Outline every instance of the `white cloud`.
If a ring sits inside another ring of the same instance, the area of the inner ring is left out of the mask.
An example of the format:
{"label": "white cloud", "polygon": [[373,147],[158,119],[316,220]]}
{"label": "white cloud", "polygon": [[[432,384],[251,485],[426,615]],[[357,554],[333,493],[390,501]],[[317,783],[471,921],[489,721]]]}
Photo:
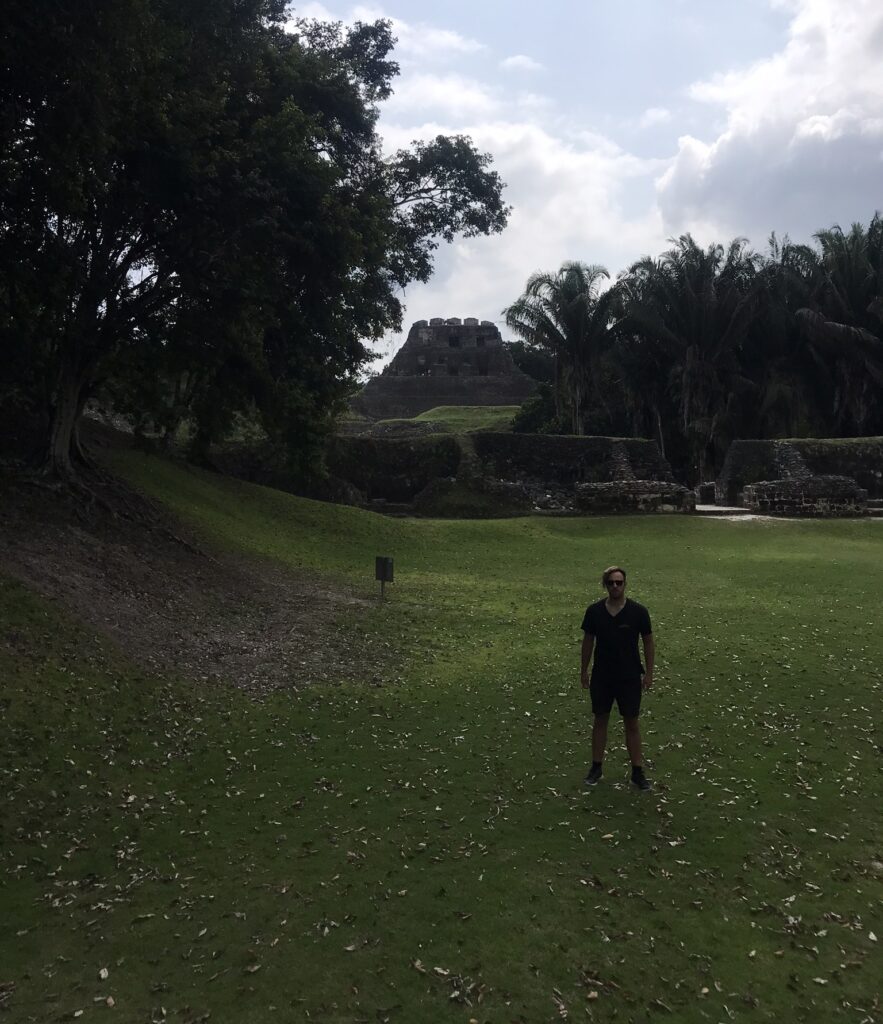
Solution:
{"label": "white cloud", "polygon": [[395,82],[393,95],[383,108],[384,118],[396,119],[416,115],[418,120],[437,118],[470,119],[495,116],[500,107],[500,102],[489,87],[475,80],[453,74],[435,75],[427,73],[418,73],[405,76]]}
{"label": "white cloud", "polygon": [[[605,264],[613,275],[644,254],[656,254],[667,247],[666,239],[690,229],[703,244],[746,234],[758,248],[772,229],[804,241],[820,226],[868,219],[883,199],[883,7],[878,0],[768,0],[790,18],[788,34],[775,53],[746,67],[725,70],[693,84],[681,101],[662,107],[671,88],[647,93],[661,105],[620,110],[601,124],[645,149],[679,133],[672,155],[664,160],[639,159],[599,130],[599,121],[579,120],[551,95],[552,81],[541,92],[512,86],[528,83],[511,75],[538,70],[540,66],[522,52],[494,61],[484,43],[439,24],[392,19],[399,42],[393,55],[403,68],[390,101],[382,105],[379,128],[389,151],[438,134],[470,134],[478,149],[492,153],[495,168],[507,184],[505,200],[514,207],[508,229],[498,236],[465,240],[438,249],[435,274],[429,283],[409,286],[406,296],[405,328],[414,320],[436,316],[472,316],[499,321],[502,308],[518,297],[533,270],[554,270],[567,258]],[[348,5],[344,22],[384,17],[383,8]],[[310,4],[297,11],[326,19],[335,17],[324,5]],[[387,355],[404,338],[387,338]]]}
{"label": "white cloud", "polygon": [[710,230],[719,236],[746,234],[757,244],[772,229],[805,238],[817,229],[834,223],[868,219],[883,200],[880,185],[883,173],[883,9],[877,0],[789,0],[778,3],[793,13],[786,44],[780,52],[745,69],[724,73],[690,87],[693,100],[723,108],[726,126],[712,142],[682,136],[674,162],[658,183],[660,203],[669,232]]}
{"label": "white cloud", "polygon": [[[428,284],[411,286],[405,296],[405,330],[414,320],[439,316],[474,316],[499,322],[504,338],[509,336],[501,317],[502,308],[521,295],[528,276],[536,270],[556,270],[567,258],[606,264],[612,276],[652,247],[656,251],[664,245],[663,225],[655,207],[652,181],[661,163],[638,159],[603,137],[589,133],[566,135],[542,124],[502,119],[465,124],[435,121],[416,127],[382,125],[388,146],[404,145],[413,137],[427,138],[460,130],[470,135],[479,149],[493,152],[495,168],[507,184],[506,198],[514,207],[508,228],[501,235],[467,240],[439,248],[435,274]],[[627,212],[627,193],[634,187],[645,196],[641,213]],[[402,343],[404,335],[387,338],[384,350],[387,357]]]}
{"label": "white cloud", "polygon": [[644,111],[638,122],[639,128],[645,128],[670,122],[672,118],[671,112],[667,108],[651,107]]}
{"label": "white cloud", "polygon": [[291,12],[293,17],[289,19],[289,26],[297,19],[312,19],[324,21],[331,21],[342,20],[322,4],[317,2],[300,4]]}
{"label": "white cloud", "polygon": [[341,21],[349,26],[357,21],[368,23],[383,19],[391,21],[393,34],[397,40],[394,57],[405,66],[421,63],[445,62],[452,58],[476,54],[488,49],[484,44],[454,31],[425,23],[412,23],[390,16],[380,7],[358,5],[350,7],[345,14],[335,14],[322,4],[317,2],[299,5],[294,12],[296,17],[330,21]]}
{"label": "white cloud", "polygon": [[393,34],[397,37],[396,54],[401,57],[423,61],[437,59],[445,59],[452,56],[477,54],[485,50],[484,44],[449,30],[437,28],[423,23],[411,24],[393,18]]}
{"label": "white cloud", "polygon": [[524,71],[532,72],[542,70],[543,65],[528,56],[519,54],[505,58],[500,62],[500,66],[503,70]]}

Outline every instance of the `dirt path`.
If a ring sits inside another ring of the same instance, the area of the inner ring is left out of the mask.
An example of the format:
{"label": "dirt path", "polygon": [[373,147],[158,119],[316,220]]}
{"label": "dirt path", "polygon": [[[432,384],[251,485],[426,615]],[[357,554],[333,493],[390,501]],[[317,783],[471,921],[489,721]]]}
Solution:
{"label": "dirt path", "polygon": [[72,502],[37,488],[4,480],[0,484],[0,571],[59,604],[76,619],[116,642],[127,655],[150,671],[203,681],[226,680],[254,692],[304,686],[313,682],[361,678],[370,683],[382,681],[370,668],[381,663],[370,637],[349,627],[361,619],[370,602],[316,577],[287,570],[277,564],[200,551],[178,526],[159,517],[157,529],[101,511],[83,519]]}

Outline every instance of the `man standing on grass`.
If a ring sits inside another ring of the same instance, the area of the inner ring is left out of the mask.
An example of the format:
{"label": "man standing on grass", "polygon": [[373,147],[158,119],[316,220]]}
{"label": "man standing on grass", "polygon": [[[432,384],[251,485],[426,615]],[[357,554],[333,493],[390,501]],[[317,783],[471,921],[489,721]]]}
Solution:
{"label": "man standing on grass", "polygon": [[[592,766],[585,779],[586,784],[593,785],[600,782],[610,713],[615,699],[624,723],[626,744],[632,765],[632,783],[642,790],[651,790],[651,784],[644,774],[639,719],[642,690],[649,690],[653,684],[654,644],[649,613],[643,605],[625,597],[626,573],[621,567],[611,566],[603,572],[601,581],[607,592],[607,597],[589,606],[586,610],[582,625],[584,633],[581,658],[581,687],[590,690],[594,719],[592,735]],[[646,669],[641,664],[638,647],[638,635],[642,638]],[[589,668],[594,652],[594,661],[590,679]]]}

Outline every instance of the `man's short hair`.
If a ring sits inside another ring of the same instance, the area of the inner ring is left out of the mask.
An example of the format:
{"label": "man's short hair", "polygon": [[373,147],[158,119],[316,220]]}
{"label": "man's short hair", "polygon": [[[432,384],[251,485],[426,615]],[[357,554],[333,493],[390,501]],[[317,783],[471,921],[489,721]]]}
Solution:
{"label": "man's short hair", "polygon": [[611,574],[615,572],[618,572],[622,574],[624,583],[627,579],[626,570],[619,566],[611,566],[603,571],[601,579],[602,586],[606,587]]}

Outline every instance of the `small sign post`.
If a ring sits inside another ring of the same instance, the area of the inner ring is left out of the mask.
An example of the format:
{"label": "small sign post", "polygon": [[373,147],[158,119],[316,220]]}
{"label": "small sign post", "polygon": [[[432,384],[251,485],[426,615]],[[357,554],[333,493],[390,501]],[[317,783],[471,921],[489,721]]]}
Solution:
{"label": "small sign post", "polygon": [[385,584],[388,582],[393,582],[393,558],[386,556],[375,556],[375,579],[380,581],[381,589],[381,600],[385,600]]}

